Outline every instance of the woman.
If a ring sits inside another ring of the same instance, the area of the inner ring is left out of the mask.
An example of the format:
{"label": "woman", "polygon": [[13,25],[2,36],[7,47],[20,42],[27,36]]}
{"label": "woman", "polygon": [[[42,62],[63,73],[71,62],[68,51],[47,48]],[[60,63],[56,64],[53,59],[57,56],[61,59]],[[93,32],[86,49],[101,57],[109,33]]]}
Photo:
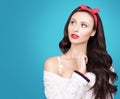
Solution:
{"label": "woman", "polygon": [[63,53],[62,55],[53,57],[46,60],[45,65],[44,72],[44,76],[45,94],[47,99],[113,99],[113,96],[117,90],[117,87],[113,84],[117,77],[117,73],[113,72],[112,61],[111,57],[108,53],[106,49],[105,39],[104,34],[102,23],[99,14],[98,16],[99,9],[96,8],[92,9],[90,7],[83,5],[81,5],[81,6],[75,9],[71,14],[68,19],[64,29],[64,36],[59,45],[60,48]]}

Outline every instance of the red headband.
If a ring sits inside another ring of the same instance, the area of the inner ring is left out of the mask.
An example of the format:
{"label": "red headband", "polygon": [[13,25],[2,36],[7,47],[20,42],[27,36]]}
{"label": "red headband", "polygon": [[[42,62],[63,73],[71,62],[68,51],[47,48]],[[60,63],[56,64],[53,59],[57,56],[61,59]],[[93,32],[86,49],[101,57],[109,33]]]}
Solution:
{"label": "red headband", "polygon": [[99,10],[100,9],[96,8],[91,9],[84,5],[80,5],[79,9],[77,10],[81,11],[79,10],[84,10],[90,12],[94,18],[96,27],[97,27],[98,20],[96,14],[97,12],[98,14]]}

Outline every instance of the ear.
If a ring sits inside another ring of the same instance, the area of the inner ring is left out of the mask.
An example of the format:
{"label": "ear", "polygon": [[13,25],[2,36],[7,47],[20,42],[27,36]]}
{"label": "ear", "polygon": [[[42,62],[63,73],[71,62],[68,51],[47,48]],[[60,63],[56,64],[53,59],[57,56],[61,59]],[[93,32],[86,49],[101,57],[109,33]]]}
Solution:
{"label": "ear", "polygon": [[95,35],[96,31],[97,30],[93,30],[91,34],[91,38],[92,37]]}

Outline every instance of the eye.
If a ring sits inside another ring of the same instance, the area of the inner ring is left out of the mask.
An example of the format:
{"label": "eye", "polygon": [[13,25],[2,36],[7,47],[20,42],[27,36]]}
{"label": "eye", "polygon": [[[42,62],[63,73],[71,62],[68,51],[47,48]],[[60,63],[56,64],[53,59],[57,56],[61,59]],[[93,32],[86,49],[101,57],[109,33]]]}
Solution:
{"label": "eye", "polygon": [[71,25],[75,25],[77,23],[73,20],[71,20],[70,23]]}
{"label": "eye", "polygon": [[81,25],[82,29],[83,28],[87,27],[87,25],[83,23]]}

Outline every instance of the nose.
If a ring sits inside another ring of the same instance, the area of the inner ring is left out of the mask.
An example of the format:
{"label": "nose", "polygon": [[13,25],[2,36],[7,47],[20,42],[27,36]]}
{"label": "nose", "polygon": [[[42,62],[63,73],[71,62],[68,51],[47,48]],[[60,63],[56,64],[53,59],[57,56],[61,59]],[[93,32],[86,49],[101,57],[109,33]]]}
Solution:
{"label": "nose", "polygon": [[76,25],[74,28],[74,32],[78,32],[79,30],[79,25]]}

